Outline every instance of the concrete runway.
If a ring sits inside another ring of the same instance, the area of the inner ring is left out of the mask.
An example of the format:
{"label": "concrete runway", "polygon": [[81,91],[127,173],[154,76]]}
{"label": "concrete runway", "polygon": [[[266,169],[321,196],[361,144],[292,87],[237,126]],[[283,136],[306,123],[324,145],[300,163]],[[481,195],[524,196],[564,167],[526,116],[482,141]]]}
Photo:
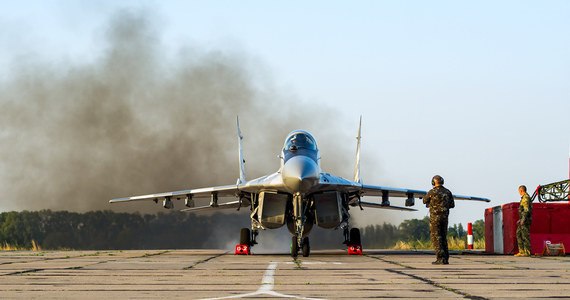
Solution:
{"label": "concrete runway", "polygon": [[59,299],[65,298],[82,299],[150,299],[165,298],[204,299],[253,298],[276,299],[283,298],[306,299],[405,298],[470,298],[474,299],[523,298],[570,298],[570,257],[519,257],[482,254],[478,252],[468,253],[452,253],[449,265],[432,266],[433,251],[402,251],[380,250],[365,251],[365,256],[347,256],[345,251],[314,251],[309,258],[300,257],[296,262],[286,254],[261,254],[250,256],[238,256],[218,250],[139,250],[135,251],[80,251],[0,252],[0,299],[24,298]]}

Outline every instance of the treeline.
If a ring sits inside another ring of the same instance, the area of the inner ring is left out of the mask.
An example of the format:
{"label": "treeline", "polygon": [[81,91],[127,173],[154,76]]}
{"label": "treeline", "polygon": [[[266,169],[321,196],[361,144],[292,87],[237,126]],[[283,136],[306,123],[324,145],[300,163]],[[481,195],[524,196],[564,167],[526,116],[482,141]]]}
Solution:
{"label": "treeline", "polygon": [[31,247],[33,241],[44,249],[77,249],[94,250],[117,249],[152,249],[215,248],[219,247],[218,241],[229,238],[233,235],[239,237],[239,228],[250,226],[248,218],[240,214],[231,214],[199,215],[173,211],[173,212],[143,215],[136,213],[117,213],[110,211],[98,211],[83,213],[78,213],[63,211],[42,210],[40,211],[6,212],[0,214],[0,243],[6,243],[14,246]]}
{"label": "treeline", "polygon": [[[32,248],[32,240],[43,249],[109,250],[114,249],[199,249],[211,248],[230,249],[239,241],[239,228],[250,227],[249,210],[230,214],[217,213],[213,214],[196,214],[173,211],[155,214],[117,213],[110,211],[99,211],[80,213],[61,211],[42,210],[38,211],[8,212],[0,213],[0,243],[25,248]],[[405,220],[398,226],[387,223],[361,228],[363,246],[367,248],[392,248],[398,240],[429,240],[429,218]],[[342,232],[338,230],[327,230],[315,228],[311,234],[311,246],[315,249],[342,247]],[[449,228],[449,235],[463,237],[467,234],[461,224]],[[480,220],[473,225],[476,238],[484,236],[484,222]],[[290,239],[285,229],[281,228],[279,239]],[[263,237],[273,234],[269,231],[260,233],[260,243],[264,242]]]}

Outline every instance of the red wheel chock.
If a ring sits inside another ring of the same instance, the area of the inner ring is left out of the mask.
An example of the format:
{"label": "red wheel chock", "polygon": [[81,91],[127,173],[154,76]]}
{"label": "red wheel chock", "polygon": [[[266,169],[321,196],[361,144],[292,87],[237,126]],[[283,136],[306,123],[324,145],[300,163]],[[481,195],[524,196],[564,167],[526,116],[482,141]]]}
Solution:
{"label": "red wheel chock", "polygon": [[248,245],[236,245],[235,250],[235,255],[251,255],[250,248],[250,246]]}
{"label": "red wheel chock", "polygon": [[348,255],[362,255],[362,246],[360,245],[348,245]]}

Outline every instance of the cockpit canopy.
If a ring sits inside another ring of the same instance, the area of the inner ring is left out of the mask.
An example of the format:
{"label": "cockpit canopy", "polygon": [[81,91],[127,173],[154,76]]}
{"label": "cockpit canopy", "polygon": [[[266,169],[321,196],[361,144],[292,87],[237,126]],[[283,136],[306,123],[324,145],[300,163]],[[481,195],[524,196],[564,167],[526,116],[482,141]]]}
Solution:
{"label": "cockpit canopy", "polygon": [[316,142],[315,141],[311,134],[305,131],[293,131],[288,137],[285,142],[284,149],[287,150],[308,149],[309,150],[317,150]]}

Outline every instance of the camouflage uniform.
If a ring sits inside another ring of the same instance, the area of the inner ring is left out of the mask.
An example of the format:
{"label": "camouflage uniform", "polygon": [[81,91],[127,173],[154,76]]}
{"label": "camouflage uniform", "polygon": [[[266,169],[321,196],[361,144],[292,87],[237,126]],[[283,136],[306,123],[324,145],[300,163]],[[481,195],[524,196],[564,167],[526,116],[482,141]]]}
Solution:
{"label": "camouflage uniform", "polygon": [[447,241],[448,218],[449,214],[449,209],[455,206],[452,194],[449,190],[442,186],[437,186],[430,190],[423,199],[423,203],[428,207],[430,212],[430,231],[431,241],[435,251],[437,262],[448,263],[449,255]]}
{"label": "camouflage uniform", "polygon": [[529,255],[531,250],[530,237],[530,228],[532,221],[532,212],[533,208],[531,200],[529,195],[526,192],[521,198],[520,204],[518,209],[519,213],[519,219],[520,223],[517,228],[516,233],[519,252],[520,254],[524,249]]}

